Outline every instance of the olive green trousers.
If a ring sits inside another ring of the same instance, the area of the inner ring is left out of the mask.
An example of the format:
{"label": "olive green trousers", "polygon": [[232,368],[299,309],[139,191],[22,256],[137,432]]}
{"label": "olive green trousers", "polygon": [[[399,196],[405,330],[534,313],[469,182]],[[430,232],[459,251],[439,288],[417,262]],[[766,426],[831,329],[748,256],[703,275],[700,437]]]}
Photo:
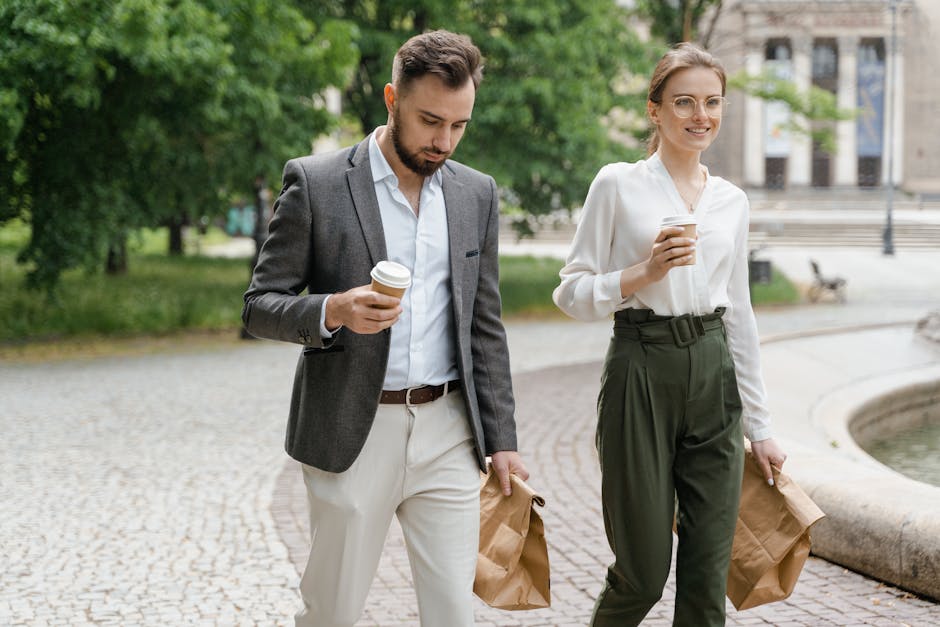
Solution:
{"label": "olive green trousers", "polygon": [[606,358],[598,402],[597,444],[602,474],[602,496],[605,530],[616,561],[608,569],[605,585],[596,602],[591,624],[596,627],[638,625],[661,596],[670,569],[674,519],[678,529],[674,625],[701,627],[725,625],[726,580],[738,510],[743,464],[741,405],[732,359],[728,350],[720,311],[704,316],[663,317],[646,310],[629,309],[616,313],[614,331]]}

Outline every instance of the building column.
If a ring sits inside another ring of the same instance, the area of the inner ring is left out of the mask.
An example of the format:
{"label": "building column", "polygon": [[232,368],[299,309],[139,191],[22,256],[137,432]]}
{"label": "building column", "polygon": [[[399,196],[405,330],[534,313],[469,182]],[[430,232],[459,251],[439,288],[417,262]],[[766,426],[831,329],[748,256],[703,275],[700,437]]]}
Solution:
{"label": "building column", "polygon": [[[886,103],[890,102],[890,110],[885,113],[893,117],[893,165],[894,175],[892,179],[896,186],[900,186],[903,182],[904,110],[904,57],[901,33],[903,29],[901,28],[903,12],[899,10],[898,19],[898,41],[896,51],[887,53],[888,71],[894,73],[891,77],[893,96],[886,98]],[[885,185],[888,181],[887,174],[887,165],[885,165]],[[888,145],[886,140],[884,146]]]}
{"label": "building column", "polygon": [[[791,140],[791,152],[789,160],[788,185],[808,187],[811,183],[812,157],[812,141],[806,134],[794,133]],[[812,83],[812,37],[806,33],[792,36],[791,41],[793,56],[793,81],[800,93],[808,93]],[[803,116],[795,115],[795,121],[802,126],[809,128],[809,122]]]}
{"label": "building column", "polygon": [[[743,137],[744,141],[743,149],[744,159],[744,180],[746,185],[756,187],[762,187],[765,182],[764,135],[763,126],[763,100],[750,95],[745,97],[744,116],[745,125]],[[756,76],[761,73],[764,55],[764,40],[748,39],[746,44],[745,61],[745,70],[749,76]]]}
{"label": "building column", "polygon": [[[891,37],[891,10],[887,12],[886,19],[887,33],[885,37],[886,58],[885,63],[885,110],[884,139],[885,153],[882,160],[882,184],[887,186],[891,180],[897,187],[903,183],[904,109],[904,45],[905,19],[910,17],[904,7],[905,2],[901,0],[896,9],[896,40]],[[888,166],[893,161],[893,177],[888,177]]]}
{"label": "building column", "polygon": [[[836,127],[836,144],[834,176],[833,183],[837,186],[857,186],[858,182],[857,132],[855,119],[837,121]],[[839,70],[837,101],[838,109],[851,110],[857,106],[857,55],[859,40],[857,36],[843,36],[838,38]]]}

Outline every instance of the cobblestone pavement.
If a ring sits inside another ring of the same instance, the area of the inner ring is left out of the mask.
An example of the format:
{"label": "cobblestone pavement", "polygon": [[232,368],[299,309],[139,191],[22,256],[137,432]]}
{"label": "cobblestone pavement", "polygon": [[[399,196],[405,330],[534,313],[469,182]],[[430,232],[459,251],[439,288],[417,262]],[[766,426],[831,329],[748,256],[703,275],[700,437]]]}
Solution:
{"label": "cobblestone pavement", "polygon": [[[306,506],[296,464],[284,460],[283,433],[297,346],[252,342],[213,350],[41,364],[0,364],[0,626],[87,625],[289,625],[299,602],[296,590],[306,553]],[[548,500],[543,512],[552,557],[553,608],[534,612],[506,613],[479,606],[477,617],[481,626],[585,625],[609,558],[599,508],[599,478],[593,444],[593,413],[599,367],[595,360],[608,332],[602,325],[519,323],[515,330],[526,329],[532,345],[513,344],[520,438],[534,485]],[[820,560],[811,559],[791,600],[728,616],[731,625],[940,625],[940,607]],[[417,625],[410,573],[400,533],[394,526],[361,625]],[[574,365],[548,368],[534,345],[548,346],[545,337],[570,348],[562,357]],[[674,585],[670,580],[662,603],[653,610],[646,625],[668,625]],[[792,330],[792,324],[779,322],[779,330]]]}
{"label": "cobblestone pavement", "polygon": [[[282,454],[284,420],[296,347],[261,342],[196,354],[182,353],[33,365],[0,365],[0,495],[3,505],[0,511],[0,625],[289,625],[298,604],[296,589],[306,550],[306,509],[296,466]],[[597,363],[517,374],[521,442],[535,485],[548,501],[543,513],[548,531],[553,571],[553,609],[509,614],[479,606],[480,625],[584,625],[609,557],[599,515],[597,466],[591,442]],[[811,560],[791,601],[730,616],[729,624],[822,625],[930,625],[940,622],[937,606],[818,560]],[[416,624],[409,569],[401,537],[394,528],[362,624],[387,626]],[[651,613],[649,625],[668,624],[671,582],[662,604]],[[565,333],[585,332],[573,324]]]}
{"label": "cobblestone pavement", "polygon": [[298,604],[296,589],[299,579],[272,519],[272,500],[276,479],[284,464],[283,431],[295,349],[253,343],[236,349],[35,365],[0,365],[0,625],[116,625],[120,626],[235,625],[287,625]]}
{"label": "cobblestone pavement", "polygon": [[[542,513],[550,552],[553,603],[550,609],[521,612],[507,612],[490,609],[477,600],[476,618],[480,626],[585,626],[612,555],[606,543],[600,509],[599,472],[593,445],[594,406],[601,365],[595,363],[553,368],[520,374],[514,377],[521,451],[532,475],[530,484],[547,499]],[[940,606],[821,560],[811,557],[792,596],[786,601],[741,612],[728,605],[728,625],[821,626],[876,625],[932,627],[940,623]],[[399,528],[394,524],[360,625],[396,626],[417,625],[416,605],[404,543]],[[304,490],[297,465],[290,461],[278,481],[277,522],[296,568],[302,569],[306,558],[306,514]],[[651,611],[644,625],[670,625],[675,582],[671,575],[662,601]]]}

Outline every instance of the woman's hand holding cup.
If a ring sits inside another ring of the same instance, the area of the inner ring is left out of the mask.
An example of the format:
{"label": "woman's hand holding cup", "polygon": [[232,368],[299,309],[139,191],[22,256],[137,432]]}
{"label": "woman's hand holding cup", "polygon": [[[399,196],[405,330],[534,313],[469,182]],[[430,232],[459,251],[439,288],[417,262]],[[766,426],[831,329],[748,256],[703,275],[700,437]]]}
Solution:
{"label": "woman's hand holding cup", "polygon": [[[687,218],[683,216],[666,218],[656,239],[653,244],[650,256],[647,262],[647,274],[653,282],[659,281],[674,267],[695,264],[696,225],[694,216]],[[681,218],[682,224],[675,224]]]}

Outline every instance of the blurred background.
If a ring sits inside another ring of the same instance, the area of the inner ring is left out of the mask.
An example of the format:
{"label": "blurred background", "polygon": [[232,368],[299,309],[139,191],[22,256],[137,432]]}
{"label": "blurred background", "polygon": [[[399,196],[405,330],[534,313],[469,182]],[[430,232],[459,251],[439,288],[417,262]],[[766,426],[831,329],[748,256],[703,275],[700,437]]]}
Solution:
{"label": "blurred background", "polygon": [[[854,242],[892,252],[897,237],[912,245],[934,245],[940,236],[938,225],[907,225],[892,212],[940,208],[940,144],[931,128],[940,113],[940,82],[927,61],[940,57],[940,3],[926,0],[569,0],[322,0],[0,0],[0,351],[71,339],[238,329],[241,300],[278,191],[283,163],[294,156],[346,146],[386,121],[381,95],[396,48],[412,34],[440,27],[469,34],[486,55],[486,69],[472,124],[455,158],[496,177],[504,203],[504,292],[507,314],[554,315],[550,298],[564,246],[526,256],[526,241],[568,241],[591,178],[605,162],[642,158],[646,133],[645,91],[651,67],[669,45],[689,39],[712,50],[729,68],[729,107],[720,138],[704,158],[711,171],[748,189],[755,212],[752,249],[789,240],[826,242],[854,232]],[[766,267],[755,290],[755,302],[798,302],[806,293]],[[810,227],[760,210],[819,210],[833,210]],[[862,229],[849,211],[868,210]]]}

